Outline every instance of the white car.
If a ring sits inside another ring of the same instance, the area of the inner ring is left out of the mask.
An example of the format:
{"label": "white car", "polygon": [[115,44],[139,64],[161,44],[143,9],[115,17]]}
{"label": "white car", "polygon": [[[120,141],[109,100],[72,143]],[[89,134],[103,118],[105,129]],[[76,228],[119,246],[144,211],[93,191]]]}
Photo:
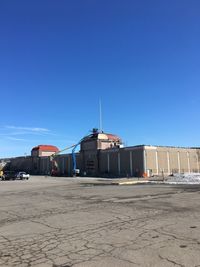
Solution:
{"label": "white car", "polygon": [[30,175],[25,172],[18,172],[16,176],[16,178],[23,180],[26,179],[28,180]]}

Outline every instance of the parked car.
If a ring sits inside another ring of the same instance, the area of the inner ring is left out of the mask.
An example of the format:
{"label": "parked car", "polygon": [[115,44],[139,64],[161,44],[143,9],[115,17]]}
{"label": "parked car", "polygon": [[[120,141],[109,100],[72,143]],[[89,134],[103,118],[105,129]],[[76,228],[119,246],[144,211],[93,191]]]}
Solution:
{"label": "parked car", "polygon": [[13,171],[4,171],[4,173],[2,179],[3,180],[15,180],[16,176],[15,178],[15,172]]}
{"label": "parked car", "polygon": [[19,179],[24,180],[24,179],[28,180],[30,175],[28,173],[24,172],[18,172],[16,175],[16,179]]}

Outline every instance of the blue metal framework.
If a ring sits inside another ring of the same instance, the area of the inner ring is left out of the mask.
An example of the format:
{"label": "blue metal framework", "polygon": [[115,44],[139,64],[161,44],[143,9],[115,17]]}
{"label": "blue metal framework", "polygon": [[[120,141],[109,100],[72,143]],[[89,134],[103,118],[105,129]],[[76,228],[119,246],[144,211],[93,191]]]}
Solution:
{"label": "blue metal framework", "polygon": [[[92,137],[94,133],[86,136],[85,136],[75,145],[74,146],[72,150],[72,156],[73,170],[72,168],[73,172],[73,175],[77,174],[76,173],[77,165],[76,160],[76,156],[75,151],[78,146],[79,145],[80,145],[82,141],[86,138],[88,138]],[[98,132],[99,131],[95,132],[98,133]]]}

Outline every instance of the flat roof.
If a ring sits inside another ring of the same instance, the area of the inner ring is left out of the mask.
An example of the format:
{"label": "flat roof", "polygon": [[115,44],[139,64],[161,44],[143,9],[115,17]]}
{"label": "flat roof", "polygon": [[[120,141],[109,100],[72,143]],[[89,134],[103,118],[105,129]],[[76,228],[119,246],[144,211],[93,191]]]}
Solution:
{"label": "flat roof", "polygon": [[154,147],[163,147],[172,148],[176,148],[191,149],[200,149],[200,147],[187,147],[175,146],[171,146],[157,145],[149,145],[144,144],[140,145],[130,146],[131,147],[141,147],[145,146]]}

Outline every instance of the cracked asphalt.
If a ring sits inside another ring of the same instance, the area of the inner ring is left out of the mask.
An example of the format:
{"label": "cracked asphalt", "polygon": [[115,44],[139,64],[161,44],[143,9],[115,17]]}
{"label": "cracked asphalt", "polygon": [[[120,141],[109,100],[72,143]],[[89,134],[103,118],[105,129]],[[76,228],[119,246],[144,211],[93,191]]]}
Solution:
{"label": "cracked asphalt", "polygon": [[[155,184],[120,186],[108,184],[103,180],[95,179],[37,177],[32,176],[29,181],[12,181],[0,182],[0,267],[12,266],[27,267],[32,266],[39,267],[107,267],[151,266],[156,267],[186,266],[191,267],[200,266],[200,186],[196,185],[178,186]],[[98,180],[99,184],[94,183]]]}

